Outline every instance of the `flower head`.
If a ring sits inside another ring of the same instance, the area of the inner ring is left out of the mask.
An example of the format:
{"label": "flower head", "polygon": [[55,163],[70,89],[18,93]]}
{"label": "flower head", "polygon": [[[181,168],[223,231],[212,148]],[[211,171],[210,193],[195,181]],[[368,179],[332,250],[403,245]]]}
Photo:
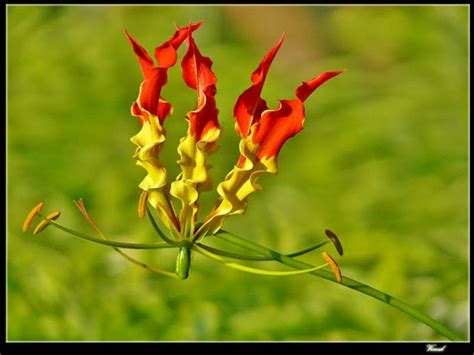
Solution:
{"label": "flower head", "polygon": [[[220,198],[199,229],[195,229],[200,191],[211,189],[209,166],[206,162],[208,154],[215,150],[220,131],[215,97],[217,79],[211,68],[212,60],[202,55],[191,34],[202,24],[201,23],[178,29],[173,38],[155,50],[155,56],[159,63],[156,67],[147,52],[126,32],[142,69],[144,78],[138,99],[132,104],[132,113],[140,118],[143,129],[131,139],[138,147],[135,156],[137,163],[145,168],[148,174],[139,186],[148,193],[148,200],[157,211],[164,224],[179,232],[184,239],[217,232],[229,215],[245,213],[248,196],[261,188],[256,181],[263,172],[275,174],[278,170],[277,157],[284,143],[303,129],[305,116],[304,101],[324,82],[342,73],[342,71],[326,72],[296,87],[294,99],[280,100],[277,108],[270,110],[261,95],[270,67],[284,40],[284,35],[265,56],[251,76],[252,85],[240,95],[233,110],[236,132],[242,138],[239,146],[241,155],[234,168],[216,188]],[[167,70],[177,62],[177,49],[185,39],[188,49],[181,62],[183,78],[187,86],[196,91],[197,101],[196,108],[185,116],[189,123],[188,133],[181,141],[178,147],[182,172],[169,188],[166,178],[166,171],[159,159],[160,148],[165,139],[165,133],[162,125],[165,119],[172,111],[172,106],[161,97],[161,89],[167,82]],[[181,201],[181,211],[178,217],[170,200],[170,194]]]}
{"label": "flower head", "polygon": [[[192,35],[203,23],[199,22],[185,27],[177,27],[173,37],[154,49],[154,58],[125,30],[126,36],[138,61],[143,78],[138,91],[138,97],[132,102],[131,114],[139,119],[140,129],[130,140],[137,146],[134,156],[137,165],[145,169],[146,175],[138,186],[142,190],[138,205],[138,216],[143,219],[147,214],[159,237],[166,243],[132,243],[109,240],[86,210],[82,198],[74,202],[94,231],[100,238],[92,237],[65,227],[56,222],[59,210],[44,216],[40,214],[43,204],[38,204],[28,215],[23,225],[23,230],[27,231],[36,216],[42,217],[34,232],[34,236],[50,225],[74,236],[94,242],[111,246],[126,259],[148,270],[183,279],[188,278],[191,262],[191,250],[239,270],[266,275],[286,276],[316,271],[329,265],[334,270],[337,280],[341,281],[341,273],[336,263],[327,253],[323,254],[326,264],[294,271],[273,271],[258,269],[227,261],[223,256],[239,259],[260,261],[275,260],[266,256],[252,257],[210,247],[201,242],[208,236],[219,236],[223,223],[228,216],[245,212],[249,195],[262,188],[256,182],[264,172],[274,174],[278,171],[277,158],[285,142],[302,130],[305,117],[304,101],[323,83],[343,72],[337,71],[323,73],[297,87],[294,98],[281,100],[276,108],[270,109],[261,95],[271,65],[284,41],[284,36],[270,49],[251,76],[251,85],[238,98],[233,111],[236,132],[241,138],[239,145],[240,156],[234,167],[217,186],[218,200],[202,222],[198,222],[200,192],[212,189],[208,156],[217,150],[217,141],[221,133],[216,102],[217,78],[212,69],[213,61],[201,53]],[[185,84],[197,94],[195,108],[186,114],[188,129],[178,146],[180,172],[174,181],[169,182],[166,168],[160,159],[160,154],[166,138],[165,121],[173,112],[173,105],[162,96],[162,91],[168,80],[168,72],[178,61],[178,49],[184,42],[187,48],[181,62],[182,77]],[[179,248],[175,272],[147,265],[124,252],[123,248],[142,249]],[[308,253],[326,244],[326,241],[287,256],[291,257]],[[334,243],[338,251],[342,256],[342,247],[336,235],[329,231],[327,235]],[[152,215],[157,216],[169,231],[169,235],[163,232]],[[180,205],[179,214],[175,206],[175,201]],[[236,235],[228,238],[235,241]],[[150,205],[154,210],[154,215],[150,210]]]}

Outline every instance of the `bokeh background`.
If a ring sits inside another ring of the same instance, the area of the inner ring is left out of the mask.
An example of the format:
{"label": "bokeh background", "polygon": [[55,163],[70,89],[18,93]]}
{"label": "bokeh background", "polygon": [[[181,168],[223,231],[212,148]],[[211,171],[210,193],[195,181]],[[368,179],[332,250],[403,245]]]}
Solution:
{"label": "bokeh background", "polygon": [[[464,6],[335,7],[313,6],[8,6],[7,40],[8,58],[8,247],[7,340],[37,340],[310,340],[321,341],[370,340],[442,340],[431,329],[382,303],[351,290],[309,275],[281,278],[252,275],[229,269],[197,255],[189,279],[181,282],[150,273],[126,261],[109,248],[69,237],[51,228],[37,237],[20,232],[25,215],[38,201],[45,201],[47,211],[62,210],[61,223],[89,233],[90,229],[71,201],[83,196],[90,212],[111,238],[132,241],[156,241],[149,222],[137,219],[136,208],[143,171],[131,158],[135,149],[128,139],[140,129],[136,119],[129,114],[132,101],[136,98],[141,80],[140,68],[123,32],[124,27],[151,52],[174,34],[174,23],[184,26],[190,21],[206,20],[194,36],[203,54],[211,57],[218,80],[217,99],[223,131],[218,152],[211,157],[213,178],[219,182],[236,162],[238,151],[232,112],[236,97],[250,85],[250,75],[268,49],[286,32],[286,40],[269,73],[263,95],[273,107],[279,98],[292,98],[295,86],[326,70],[347,69],[346,73],[325,84],[307,101],[305,129],[285,145],[279,157],[280,174],[262,177],[263,190],[251,197],[247,215],[230,218],[225,228],[286,253],[324,239],[324,228],[334,229],[343,241],[346,255],[338,260],[343,273],[402,299],[468,337],[468,8]],[[165,122],[169,137],[162,155],[172,180],[178,172],[176,147],[187,126],[184,115],[195,107],[195,93],[183,84],[179,64],[171,70],[163,96],[175,105],[174,116]],[[131,252],[150,264],[174,268],[174,251]],[[217,196],[214,190],[202,197],[203,210],[208,210]],[[323,261],[318,251],[302,259],[316,263]],[[325,250],[337,255],[330,245]]]}

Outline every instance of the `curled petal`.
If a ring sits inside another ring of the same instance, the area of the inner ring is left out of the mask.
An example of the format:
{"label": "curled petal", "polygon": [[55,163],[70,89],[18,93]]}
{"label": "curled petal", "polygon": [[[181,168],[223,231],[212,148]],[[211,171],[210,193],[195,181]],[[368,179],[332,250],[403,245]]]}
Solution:
{"label": "curled petal", "polygon": [[238,99],[234,108],[233,114],[236,121],[236,129],[239,135],[246,138],[249,135],[251,126],[259,120],[260,115],[267,107],[265,101],[260,97],[266,77],[272,62],[280,47],[285,37],[283,36],[278,42],[265,56],[257,69],[252,74],[251,78],[252,82],[252,86],[243,92]]}
{"label": "curled petal", "polygon": [[166,168],[163,165],[159,159],[159,155],[162,145],[165,140],[164,130],[157,117],[151,116],[148,120],[144,122],[139,133],[131,138],[131,142],[138,146],[134,156],[137,161],[137,165],[141,166],[146,170],[147,174],[139,185],[140,188],[148,193],[148,201],[156,210],[164,224],[169,228],[173,228],[179,231],[179,222],[177,221],[173,206],[169,200]]}
{"label": "curled petal", "polygon": [[[167,69],[163,68],[152,68],[149,75],[145,79],[141,85],[140,90],[139,98],[137,99],[137,103],[140,109],[140,113],[139,117],[143,120],[143,116],[150,114],[159,118],[161,123],[163,123],[168,114],[171,112],[171,105],[160,96],[162,88],[167,82]],[[166,108],[161,107],[165,104]]]}
{"label": "curled petal", "polygon": [[263,112],[261,118],[252,134],[253,143],[259,146],[257,155],[260,160],[266,157],[276,157],[286,141],[302,130],[305,116],[304,101],[321,85],[328,80],[342,73],[343,71],[324,72],[308,82],[303,82],[295,91],[297,99],[289,100],[280,100],[280,106],[275,110],[267,110]]}
{"label": "curled petal", "polygon": [[170,109],[167,110],[159,107],[162,105],[160,101],[170,105],[160,97],[162,87],[167,83],[167,68],[155,67],[152,59],[146,50],[126,31],[125,32],[127,37],[131,44],[137,58],[140,64],[144,80],[141,85],[138,99],[135,102],[132,107],[132,114],[140,118],[141,123],[147,120],[151,114],[152,115],[159,117],[161,124],[166,117],[162,113],[170,113]]}
{"label": "curled petal", "polygon": [[195,43],[189,32],[188,46],[188,50],[183,58],[182,65],[183,78],[188,87],[196,90],[198,99],[197,108],[193,111],[187,114],[190,124],[190,134],[196,137],[196,141],[201,141],[209,130],[219,129],[218,118],[218,112],[215,100],[216,89],[215,85],[217,81],[216,77],[211,68],[212,62],[210,58],[202,56]]}
{"label": "curled petal", "polygon": [[[257,121],[242,120],[239,123],[239,118],[245,118],[244,114],[237,118],[238,127],[245,127],[241,124],[250,124],[248,136],[244,135],[239,145],[241,155],[235,167],[218,186],[217,191],[220,197],[215,207],[207,217],[197,234],[202,235],[206,233],[216,233],[221,227],[228,215],[244,213],[247,207],[247,200],[250,195],[261,188],[257,183],[259,176],[265,172],[275,174],[277,173],[277,157],[284,143],[290,138],[302,130],[305,116],[303,101],[318,87],[327,80],[342,72],[329,72],[321,75],[308,82],[302,84],[296,90],[297,98],[290,100],[281,100],[278,108],[274,110],[265,110],[261,105]],[[262,79],[267,72],[263,71],[254,73],[253,78],[257,82]],[[241,95],[239,102],[243,100]],[[266,59],[272,57],[267,55]]]}
{"label": "curled petal", "polygon": [[218,112],[215,99],[213,96],[206,95],[204,92],[199,92],[198,105],[196,110],[189,112],[187,116],[190,123],[189,128],[190,134],[196,138],[196,141],[211,143],[217,140],[220,133],[220,129],[218,121]]}
{"label": "curled petal", "polygon": [[252,136],[253,143],[259,146],[257,155],[258,159],[268,158],[277,156],[284,143],[293,136],[303,129],[304,115],[304,107],[302,101],[297,99],[293,100],[281,100],[279,109],[273,110],[268,110],[263,112],[261,119]]}
{"label": "curled petal", "polygon": [[178,149],[180,157],[179,162],[182,172],[171,186],[171,194],[181,200],[182,206],[180,217],[181,231],[186,237],[194,232],[194,225],[197,216],[199,191],[209,189],[212,184],[209,174],[210,165],[206,163],[208,154],[215,150],[217,140],[220,134],[220,129],[218,121],[218,112],[215,100],[216,89],[215,85],[217,80],[211,68],[212,62],[209,57],[204,57],[198,49],[189,30],[188,41],[188,49],[182,61],[183,78],[188,87],[196,91],[197,95],[197,108],[187,114],[189,125],[188,135],[181,139]]}
{"label": "curled petal", "polygon": [[196,234],[201,235],[208,233],[212,234],[216,233],[221,227],[227,217],[231,215],[245,213],[247,206],[247,200],[250,195],[262,188],[257,182],[258,178],[265,172],[273,174],[277,172],[277,168],[274,158],[258,160],[256,156],[256,150],[258,147],[254,145],[250,138],[242,139],[239,146],[241,155],[239,162],[234,168],[218,186],[217,191],[220,196],[219,200],[212,211],[207,216],[204,223]]}
{"label": "curled petal", "polygon": [[196,24],[181,28],[177,26],[177,30],[171,39],[155,49],[155,57],[158,62],[160,67],[164,67],[168,68],[174,66],[177,60],[177,50],[185,39],[188,37],[188,34],[193,32],[197,29],[202,25],[203,21],[196,23]]}

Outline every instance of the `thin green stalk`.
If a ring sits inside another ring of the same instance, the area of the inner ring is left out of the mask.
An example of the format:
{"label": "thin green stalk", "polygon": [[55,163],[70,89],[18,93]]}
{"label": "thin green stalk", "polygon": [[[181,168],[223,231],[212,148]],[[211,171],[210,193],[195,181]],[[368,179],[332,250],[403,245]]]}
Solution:
{"label": "thin green stalk", "polygon": [[[372,287],[350,278],[344,276],[340,284],[349,288],[367,295],[383,302],[424,323],[440,334],[451,340],[456,341],[464,340],[463,336],[452,330],[425,314],[415,309],[407,304],[396,298],[380,291]],[[296,269],[306,269],[313,266],[306,263],[281,254],[273,250],[247,240],[229,232],[221,230],[215,236],[246,249],[267,257],[271,258],[276,261]],[[310,273],[333,282],[338,283],[333,273],[326,270],[315,270]]]}
{"label": "thin green stalk", "polygon": [[[176,274],[174,273],[158,267],[154,267],[147,264],[133,257],[125,252],[119,248],[114,246],[113,249],[123,257],[127,260],[149,271],[172,277],[177,278]],[[87,211],[83,202],[82,198],[74,202],[95,232],[101,237],[105,240],[110,240],[102,231],[94,221]]]}
{"label": "thin green stalk", "polygon": [[108,240],[97,238],[72,230],[57,223],[51,220],[50,224],[59,229],[64,231],[69,234],[73,235],[82,239],[88,240],[96,243],[111,246],[128,249],[152,249],[171,248],[175,248],[176,246],[165,243],[133,243],[116,241]]}
{"label": "thin green stalk", "polygon": [[[255,261],[274,261],[274,259],[270,257],[260,256],[254,256],[241,254],[230,252],[209,246],[199,243],[197,244],[202,248],[215,254],[235,259]],[[300,256],[308,253],[323,246],[329,242],[325,241],[318,244],[309,247],[299,251],[288,254],[284,254],[287,256],[292,257]]]}
{"label": "thin green stalk", "polygon": [[299,275],[305,273],[309,273],[316,270],[321,269],[329,265],[326,263],[317,267],[313,267],[306,269],[300,269],[296,271],[277,271],[260,269],[247,266],[235,263],[229,262],[225,259],[219,256],[207,251],[203,248],[196,244],[193,246],[193,250],[207,257],[222,263],[227,266],[238,270],[250,273],[268,276],[286,276]]}

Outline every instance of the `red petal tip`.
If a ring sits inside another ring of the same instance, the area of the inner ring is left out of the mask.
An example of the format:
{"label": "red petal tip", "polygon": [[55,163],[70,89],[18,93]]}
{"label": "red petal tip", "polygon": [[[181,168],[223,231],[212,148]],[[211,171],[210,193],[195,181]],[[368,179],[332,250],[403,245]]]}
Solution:
{"label": "red petal tip", "polygon": [[302,83],[295,91],[297,97],[303,102],[320,86],[328,80],[344,72],[346,70],[335,71],[325,72],[306,82],[302,82]]}
{"label": "red petal tip", "polygon": [[249,135],[251,127],[254,124],[259,120],[262,112],[267,109],[266,104],[260,96],[268,73],[271,65],[283,42],[286,34],[283,34],[279,41],[267,52],[257,68],[251,75],[252,86],[243,92],[239,97],[234,107],[233,115],[237,122],[237,132],[240,136],[245,137]]}

